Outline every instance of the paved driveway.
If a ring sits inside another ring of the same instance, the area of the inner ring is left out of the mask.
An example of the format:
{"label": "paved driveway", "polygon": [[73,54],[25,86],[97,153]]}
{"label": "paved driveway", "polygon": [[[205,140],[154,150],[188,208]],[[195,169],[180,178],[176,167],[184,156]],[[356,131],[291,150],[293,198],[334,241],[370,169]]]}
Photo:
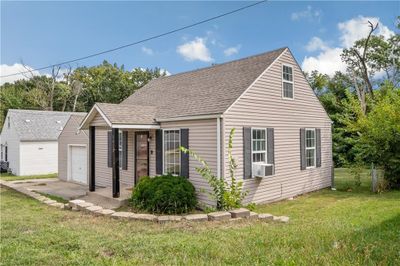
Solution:
{"label": "paved driveway", "polygon": [[27,189],[52,195],[61,197],[68,200],[79,198],[87,195],[88,186],[62,181],[58,179],[32,179],[30,180],[24,180],[12,181],[8,182],[13,184]]}

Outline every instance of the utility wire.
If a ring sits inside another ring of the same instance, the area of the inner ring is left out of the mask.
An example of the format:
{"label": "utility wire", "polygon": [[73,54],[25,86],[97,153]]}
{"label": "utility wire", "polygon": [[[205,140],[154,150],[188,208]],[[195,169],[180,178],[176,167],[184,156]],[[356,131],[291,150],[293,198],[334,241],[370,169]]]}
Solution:
{"label": "utility wire", "polygon": [[244,6],[240,8],[218,15],[189,25],[169,31],[161,34],[156,35],[134,42],[127,44],[114,48],[106,50],[96,53],[81,57],[66,61],[56,64],[46,66],[26,71],[11,74],[0,76],[0,78],[8,77],[23,74],[29,73],[35,71],[43,70],[57,66],[68,64],[94,57],[104,54],[112,52],[132,46],[152,40],[168,35],[190,28],[221,18],[225,16],[233,14],[238,12],[252,7],[268,1],[269,0],[264,0],[248,5]]}

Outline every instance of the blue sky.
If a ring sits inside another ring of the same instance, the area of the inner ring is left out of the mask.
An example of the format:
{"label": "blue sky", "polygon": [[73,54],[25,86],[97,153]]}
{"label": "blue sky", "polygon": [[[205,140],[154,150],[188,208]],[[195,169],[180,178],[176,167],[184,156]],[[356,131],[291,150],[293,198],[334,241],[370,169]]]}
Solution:
{"label": "blue sky", "polygon": [[[89,66],[98,64],[105,60],[113,63],[124,64],[127,69],[138,67],[161,67],[171,73],[176,73],[244,57],[285,46],[289,46],[298,61],[306,71],[316,69],[329,73],[343,67],[338,57],[342,48],[348,46],[356,39],[368,33],[367,19],[381,22],[378,33],[388,36],[396,32],[395,26],[396,16],[400,14],[400,5],[398,1],[388,2],[286,2],[280,1],[265,3],[229,16],[165,37],[77,63],[71,66]],[[9,74],[17,70],[21,61],[30,67],[34,68],[56,63],[132,42],[179,27],[244,6],[249,2],[10,2],[1,1],[1,75]]]}

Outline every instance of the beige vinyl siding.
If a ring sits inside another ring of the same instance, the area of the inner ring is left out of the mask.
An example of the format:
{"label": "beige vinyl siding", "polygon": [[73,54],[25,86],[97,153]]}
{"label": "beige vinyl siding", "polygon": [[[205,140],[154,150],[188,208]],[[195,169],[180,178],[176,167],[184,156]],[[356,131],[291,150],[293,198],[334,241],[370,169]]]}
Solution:
{"label": "beige vinyl siding", "polygon": [[[282,55],[236,102],[224,115],[224,145],[225,149],[224,156],[226,178],[228,173],[226,148],[231,128],[237,128],[233,143],[233,156],[237,161],[238,165],[237,172],[237,177],[243,177],[243,127],[259,127],[263,128],[270,127],[274,128],[275,148],[275,175],[261,179],[248,179],[244,181],[244,189],[249,192],[244,202],[263,203],[288,198],[296,195],[330,186],[331,182],[332,151],[331,132],[331,122],[326,113],[311,89],[290,52],[286,50]],[[321,128],[321,147],[322,167],[313,169],[300,170],[300,128]],[[282,99],[282,64],[287,64],[293,67],[294,79],[294,99]]]}
{"label": "beige vinyl siding", "polygon": [[90,123],[91,126],[101,126],[108,127],[108,125],[106,121],[105,121],[101,115],[102,114],[97,113],[94,117]]}
{"label": "beige vinyl siding", "polygon": [[78,132],[78,128],[82,117],[72,115],[66,124],[58,139],[58,175],[59,179],[67,181],[68,177],[68,144],[83,144],[87,145],[87,151],[88,149],[88,130],[82,130]]}
{"label": "beige vinyl siding", "polygon": [[[207,119],[203,120],[182,121],[172,122],[165,122],[161,123],[161,129],[170,129],[189,128],[189,148],[205,160],[209,165],[212,171],[216,174],[217,164],[217,133],[216,127],[217,123],[217,119]],[[198,194],[198,200],[206,204],[214,205],[215,203],[212,201],[207,193],[201,193],[202,190],[209,191],[209,187],[207,181],[196,172],[195,168],[201,164],[191,157],[189,158],[189,179],[195,187]]]}

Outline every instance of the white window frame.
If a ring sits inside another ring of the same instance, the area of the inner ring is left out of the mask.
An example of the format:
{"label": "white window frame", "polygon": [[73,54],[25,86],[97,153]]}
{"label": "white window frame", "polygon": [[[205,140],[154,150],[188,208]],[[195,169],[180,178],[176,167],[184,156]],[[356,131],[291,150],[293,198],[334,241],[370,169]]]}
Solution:
{"label": "white window frame", "polygon": [[[306,165],[306,169],[309,169],[316,168],[316,132],[315,128],[306,128],[305,131],[305,147]],[[307,131],[313,131],[314,133],[314,146],[312,147],[307,147]],[[307,150],[311,150],[313,149],[314,151],[314,157],[313,155],[314,161],[313,166],[307,166],[308,161],[307,158]]]}
{"label": "white window frame", "polygon": [[[288,64],[282,64],[281,70],[282,92],[282,98],[285,99],[290,100],[294,100],[295,96],[295,92],[294,77],[294,67],[292,65]],[[292,93],[293,97],[292,98],[288,97],[285,97],[284,92],[284,83],[288,83],[292,84]],[[284,77],[284,67],[288,67],[292,69],[292,81],[285,80]]]}
{"label": "white window frame", "polygon": [[[162,146],[163,164],[163,174],[165,175],[169,173],[167,172],[166,171],[166,167],[165,158],[166,160],[165,151],[165,132],[168,131],[178,131],[179,133],[179,137],[178,142],[179,140],[179,147],[181,143],[181,132],[180,128],[167,128],[162,130]],[[179,166],[179,174],[173,174],[171,175],[178,176],[179,176],[181,172],[181,153],[179,152],[178,162]],[[175,162],[174,163],[175,165]]]}
{"label": "white window frame", "polygon": [[[267,129],[265,128],[251,128],[251,161],[252,165],[255,164],[267,164],[268,160],[267,157],[268,151],[267,153],[268,149],[267,147],[268,143]],[[254,151],[253,148],[253,141],[254,143],[253,135],[253,131],[255,130],[263,130],[265,133],[265,151]],[[265,153],[265,158],[264,162],[253,162],[253,154],[255,153]]]}

